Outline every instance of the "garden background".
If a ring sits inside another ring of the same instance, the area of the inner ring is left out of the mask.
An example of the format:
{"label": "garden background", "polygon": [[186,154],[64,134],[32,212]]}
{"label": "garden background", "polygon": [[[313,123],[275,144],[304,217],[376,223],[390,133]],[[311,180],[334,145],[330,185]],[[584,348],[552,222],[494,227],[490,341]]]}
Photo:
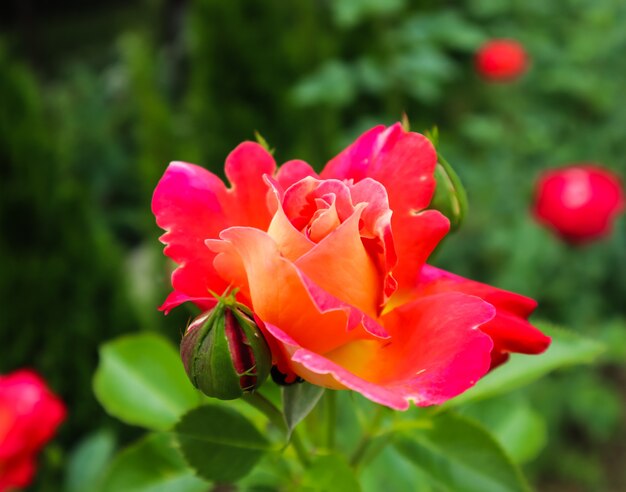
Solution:
{"label": "garden background", "polygon": [[[536,317],[563,325],[607,344],[599,364],[561,371],[507,397],[465,408],[468,414],[494,427],[540,491],[626,491],[626,223],[622,217],[610,238],[584,247],[569,247],[535,223],[530,213],[534,181],[542,170],[576,162],[597,162],[626,178],[626,3],[615,0],[482,0],[453,2],[378,0],[237,0],[58,1],[8,0],[0,10],[0,374],[25,366],[37,368],[67,403],[70,415],[54,444],[44,453],[34,491],[76,490],[85,466],[85,443],[92,445],[91,464],[140,434],[106,416],[92,394],[91,381],[97,362],[97,345],[124,332],[157,331],[177,342],[191,313],[182,309],[164,318],[156,309],[168,291],[168,274],[150,207],[151,191],[171,159],[199,163],[220,175],[227,152],[258,131],[274,149],[278,163],[301,157],[319,168],[364,129],[408,116],[413,130],[439,129],[441,150],[461,177],[469,194],[470,210],[463,227],[432,260],[453,272],[534,297],[540,302]],[[528,74],[511,84],[488,84],[475,73],[472,56],[483,42],[495,36],[518,39],[532,58]]]}

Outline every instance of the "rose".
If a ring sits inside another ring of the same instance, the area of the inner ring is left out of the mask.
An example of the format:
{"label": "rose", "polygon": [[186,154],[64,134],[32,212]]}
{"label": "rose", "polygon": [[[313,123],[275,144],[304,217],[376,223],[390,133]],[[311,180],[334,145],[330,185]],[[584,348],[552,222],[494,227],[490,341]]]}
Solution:
{"label": "rose", "polygon": [[0,376],[0,491],[25,487],[31,482],[35,472],[35,459],[38,452],[53,436],[58,426],[64,420],[66,412],[63,404],[47,387],[44,381],[32,371],[20,370],[5,376]]}
{"label": "rose", "polygon": [[534,211],[535,217],[542,223],[548,226],[568,242],[578,244],[598,239],[610,233],[615,219],[624,210],[625,200],[624,191],[618,176],[599,166],[591,164],[580,164],[544,172],[537,181]]}
{"label": "rose", "polygon": [[507,39],[495,39],[487,42],[481,46],[476,55],[475,62],[478,73],[489,81],[500,82],[506,82],[514,80],[521,76],[527,70],[528,64],[528,58],[524,48],[518,41]]}
{"label": "rose", "polygon": [[411,400],[420,405],[439,404],[469,388],[495,364],[501,362],[509,351],[537,353],[545,349],[550,340],[524,320],[535,307],[534,301],[425,266],[425,260],[448,230],[449,222],[439,211],[427,210],[435,185],[433,174],[438,156],[431,144],[423,135],[407,132],[399,125],[373,128],[328,163],[319,176],[303,161],[288,161],[277,172],[273,157],[259,145],[247,141],[239,146],[227,157],[225,171],[232,185],[229,189],[213,174],[198,166],[176,162],[170,165],[155,190],[152,206],[159,226],[167,231],[160,239],[166,244],[165,253],[179,265],[171,276],[174,289],[161,308],[166,311],[188,300],[207,310],[216,303],[209,293],[236,287],[238,300],[252,309],[261,321],[276,367],[292,379],[296,376],[328,388],[350,388],[386,406],[405,410]]}

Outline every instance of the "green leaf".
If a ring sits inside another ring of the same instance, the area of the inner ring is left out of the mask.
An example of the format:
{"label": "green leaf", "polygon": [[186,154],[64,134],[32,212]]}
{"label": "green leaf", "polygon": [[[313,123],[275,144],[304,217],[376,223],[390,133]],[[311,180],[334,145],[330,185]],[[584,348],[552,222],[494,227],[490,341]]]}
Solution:
{"label": "green leaf", "polygon": [[269,443],[247,419],[230,408],[212,405],[207,405],[192,410],[185,415],[175,427],[176,439],[186,460],[196,471],[199,475],[210,480],[220,482],[232,482],[248,474],[265,452],[270,449]]}
{"label": "green leaf", "polygon": [[542,416],[527,405],[519,405],[512,408],[507,418],[498,422],[494,430],[494,436],[501,444],[511,457],[517,463],[524,463],[534,459],[544,447],[547,441],[547,434],[546,423]]}
{"label": "green leaf", "polygon": [[593,340],[587,339],[544,322],[535,322],[534,324],[545,333],[552,337],[552,343],[544,354],[530,356],[518,354],[512,354],[511,358],[507,363],[496,369],[481,380],[472,388],[445,404],[446,409],[465,403],[495,396],[523,386],[535,380],[556,369],[583,363],[590,363],[605,350],[603,345]]}
{"label": "green leaf", "polygon": [[526,492],[530,490],[519,470],[508,457],[500,446],[484,428],[470,420],[460,416],[448,413],[432,419],[432,428],[401,435],[393,442],[398,451],[439,485],[452,492]]}
{"label": "green leaf", "polygon": [[302,478],[300,487],[296,489],[300,492],[330,492],[334,491],[349,492],[359,492],[361,489],[352,469],[343,455],[335,454],[317,457],[311,464]]}
{"label": "green leaf", "polygon": [[97,398],[107,412],[125,422],[157,430],[168,430],[188,410],[198,405],[200,397],[187,378],[177,350],[165,339],[157,335],[147,333],[118,338],[100,347],[100,363],[94,378],[94,391]]}
{"label": "green leaf", "polygon": [[530,406],[526,399],[517,395],[508,395],[499,398],[480,401],[463,407],[462,411],[464,416],[471,417],[491,430],[493,437],[497,440],[516,463],[525,463],[535,458],[544,447],[547,441],[547,432],[545,418]]}
{"label": "green leaf", "polygon": [[293,465],[296,465],[295,461],[289,461],[289,458],[283,453],[265,453],[262,457],[259,462],[248,475],[237,482],[238,490],[248,492],[273,492],[285,490],[285,486],[293,475]]}
{"label": "green leaf", "polygon": [[324,388],[304,382],[303,383],[293,384],[282,388],[282,396],[284,416],[288,429],[289,433],[311,412],[320,399],[324,392]]}
{"label": "green leaf", "polygon": [[432,492],[433,490],[428,479],[422,471],[417,469],[407,460],[392,446],[387,446],[369,463],[361,469],[359,477],[364,492],[378,492],[386,490],[391,491],[407,491]]}
{"label": "green leaf", "polygon": [[98,491],[106,468],[114,452],[116,444],[114,435],[110,431],[104,430],[100,430],[89,435],[78,444],[69,457],[66,467],[65,483],[64,488],[65,492],[77,492],[90,491],[94,492]]}
{"label": "green leaf", "polygon": [[209,488],[209,484],[194,475],[193,471],[188,467],[174,446],[171,436],[164,434],[150,434],[141,440],[118,454],[112,463],[106,475],[101,492],[206,492]]}

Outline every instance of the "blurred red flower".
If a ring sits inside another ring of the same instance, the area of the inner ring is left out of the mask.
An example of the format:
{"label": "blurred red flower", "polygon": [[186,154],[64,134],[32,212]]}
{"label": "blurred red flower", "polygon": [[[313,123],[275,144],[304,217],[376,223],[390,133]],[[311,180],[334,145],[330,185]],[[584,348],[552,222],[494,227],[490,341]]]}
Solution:
{"label": "blurred red flower", "polygon": [[35,459],[38,452],[53,436],[57,428],[65,418],[66,410],[62,401],[50,391],[40,376],[29,370],[21,370],[0,377],[0,492],[29,485],[35,473]]}
{"label": "blurred red flower", "polygon": [[518,41],[507,39],[495,39],[487,42],[480,48],[476,55],[476,68],[480,75],[488,80],[496,82],[505,82],[514,80],[521,76],[526,70],[528,66],[528,56],[523,46]]}
{"label": "blurred red flower", "polygon": [[619,213],[624,210],[625,200],[624,191],[618,176],[599,166],[591,164],[580,164],[549,171],[540,176],[537,184],[534,211],[535,215],[540,222],[550,227],[566,241],[572,243],[582,243],[597,239],[610,233],[613,222]]}

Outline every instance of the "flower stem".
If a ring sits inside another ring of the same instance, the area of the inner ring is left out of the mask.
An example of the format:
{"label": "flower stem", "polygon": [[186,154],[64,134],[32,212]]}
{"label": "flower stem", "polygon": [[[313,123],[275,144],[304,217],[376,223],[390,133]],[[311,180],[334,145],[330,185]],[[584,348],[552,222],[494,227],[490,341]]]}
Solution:
{"label": "flower stem", "polygon": [[337,415],[336,393],[332,390],[327,390],[325,394],[326,412],[326,432],[325,436],[326,440],[326,447],[330,452],[335,448],[335,434]]}
{"label": "flower stem", "polygon": [[[273,403],[259,392],[257,391],[250,393],[245,393],[242,397],[242,399],[265,415],[273,425],[274,425],[286,435],[289,433],[282,413]],[[308,467],[309,463],[308,452],[296,429],[293,429],[290,438],[290,443],[293,447],[296,454],[303,467]]]}
{"label": "flower stem", "polygon": [[282,412],[268,399],[259,392],[257,391],[250,393],[245,393],[242,397],[243,400],[264,414],[268,418],[270,422],[283,432],[286,432],[286,424],[284,420]]}
{"label": "flower stem", "polygon": [[350,460],[350,464],[356,469],[364,457],[376,434],[383,420],[386,408],[380,405],[379,404],[372,419],[371,423],[363,436],[359,442]]}
{"label": "flower stem", "polygon": [[291,444],[300,462],[304,468],[308,468],[309,464],[308,452],[297,430],[298,429],[293,429],[290,440],[290,444]]}

